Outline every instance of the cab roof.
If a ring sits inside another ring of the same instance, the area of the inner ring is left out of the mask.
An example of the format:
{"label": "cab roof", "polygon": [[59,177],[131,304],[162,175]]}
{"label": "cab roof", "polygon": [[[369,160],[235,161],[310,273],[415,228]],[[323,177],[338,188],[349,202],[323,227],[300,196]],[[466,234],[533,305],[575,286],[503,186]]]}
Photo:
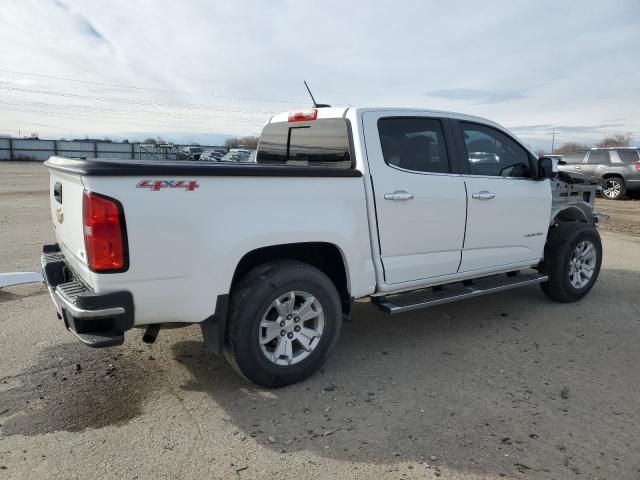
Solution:
{"label": "cab roof", "polygon": [[[486,118],[454,112],[447,111],[416,108],[396,107],[320,107],[316,108],[317,114],[316,119],[345,118],[349,112],[355,111],[356,116],[368,112],[387,112],[392,113],[397,116],[408,115],[420,115],[458,119],[486,124],[506,130],[504,127]],[[313,106],[279,113],[271,117],[268,123],[288,122],[291,114],[313,111]]]}

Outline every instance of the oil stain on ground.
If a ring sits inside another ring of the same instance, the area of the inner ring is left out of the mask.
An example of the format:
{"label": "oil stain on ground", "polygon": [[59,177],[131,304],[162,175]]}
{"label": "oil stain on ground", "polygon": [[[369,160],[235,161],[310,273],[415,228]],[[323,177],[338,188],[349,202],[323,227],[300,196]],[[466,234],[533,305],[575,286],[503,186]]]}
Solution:
{"label": "oil stain on ground", "polygon": [[0,432],[3,437],[17,434],[34,435],[59,431],[80,431],[125,423],[141,414],[144,401],[158,383],[160,372],[142,351],[134,351],[123,348],[100,350],[89,349],[81,344],[71,343],[48,348],[41,352],[38,362],[27,370],[16,376],[0,378]]}

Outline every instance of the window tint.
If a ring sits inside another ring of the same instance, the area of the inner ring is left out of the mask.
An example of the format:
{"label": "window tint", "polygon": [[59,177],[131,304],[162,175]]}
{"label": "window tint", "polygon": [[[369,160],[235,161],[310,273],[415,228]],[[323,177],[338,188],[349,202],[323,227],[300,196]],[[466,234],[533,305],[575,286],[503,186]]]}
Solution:
{"label": "window tint", "polygon": [[587,164],[596,164],[609,163],[609,154],[607,150],[591,150],[587,159]]}
{"label": "window tint", "polygon": [[351,168],[351,163],[347,122],[343,119],[321,119],[311,122],[304,122],[288,123],[283,122],[268,124],[263,130],[258,147],[257,156],[257,163],[289,165],[320,166],[339,168]]}
{"label": "window tint", "polygon": [[583,163],[584,157],[585,159],[586,152],[582,151],[584,152],[574,152],[563,155],[562,160],[568,164],[579,164]]}
{"label": "window tint", "polygon": [[461,122],[462,130],[466,147],[471,174],[478,175],[526,178],[531,177],[531,166],[529,155],[525,149],[502,132],[486,126]]}
{"label": "window tint", "polygon": [[421,172],[446,173],[450,171],[440,120],[424,118],[383,118],[378,121],[378,128],[384,160],[387,164],[409,170]]}
{"label": "window tint", "polygon": [[638,151],[634,150],[617,150],[617,153],[621,161],[627,163],[634,163],[640,161],[640,157],[638,155]]}

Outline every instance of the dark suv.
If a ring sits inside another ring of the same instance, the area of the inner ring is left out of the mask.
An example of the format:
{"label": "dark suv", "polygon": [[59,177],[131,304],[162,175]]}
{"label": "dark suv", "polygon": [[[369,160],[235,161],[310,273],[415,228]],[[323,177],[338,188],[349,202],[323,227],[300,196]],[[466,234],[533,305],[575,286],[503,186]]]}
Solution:
{"label": "dark suv", "polygon": [[559,163],[559,170],[572,174],[581,174],[589,176],[602,182],[602,193],[605,198],[615,200],[623,198],[626,192],[640,189],[640,148],[621,147],[613,148],[596,148],[586,151],[574,152],[564,155]]}

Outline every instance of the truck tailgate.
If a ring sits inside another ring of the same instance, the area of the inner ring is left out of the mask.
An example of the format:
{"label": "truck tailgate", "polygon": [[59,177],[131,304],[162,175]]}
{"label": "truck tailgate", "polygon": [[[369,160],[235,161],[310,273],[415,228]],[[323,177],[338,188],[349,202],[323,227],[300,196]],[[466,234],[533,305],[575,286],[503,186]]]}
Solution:
{"label": "truck tailgate", "polygon": [[50,203],[51,217],[55,230],[57,242],[68,264],[86,283],[90,284],[91,275],[87,265],[83,228],[83,200],[84,188],[81,175],[50,169]]}

